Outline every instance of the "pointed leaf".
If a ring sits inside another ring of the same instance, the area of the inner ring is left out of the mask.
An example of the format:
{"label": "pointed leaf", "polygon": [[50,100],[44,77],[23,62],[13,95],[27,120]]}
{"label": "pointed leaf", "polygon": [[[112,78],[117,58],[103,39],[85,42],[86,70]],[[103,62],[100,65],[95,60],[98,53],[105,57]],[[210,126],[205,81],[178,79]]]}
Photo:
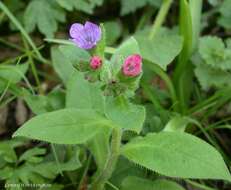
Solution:
{"label": "pointed leaf", "polygon": [[231,181],[231,177],[229,172],[221,156],[215,148],[198,138],[191,135],[185,133],[169,132],[163,132],[156,134],[150,134],[145,137],[135,139],[126,145],[122,149],[122,154],[130,160],[140,165],[164,175],[172,177],[188,178],[211,179],[222,179],[226,180]]}
{"label": "pointed leaf", "polygon": [[13,136],[21,136],[30,138],[38,140],[46,141],[51,143],[64,144],[79,144],[84,143],[95,135],[100,131],[106,126],[111,126],[111,123],[107,120],[92,110],[86,109],[65,109],[57,111],[39,115],[33,118],[27,122],[15,132]]}

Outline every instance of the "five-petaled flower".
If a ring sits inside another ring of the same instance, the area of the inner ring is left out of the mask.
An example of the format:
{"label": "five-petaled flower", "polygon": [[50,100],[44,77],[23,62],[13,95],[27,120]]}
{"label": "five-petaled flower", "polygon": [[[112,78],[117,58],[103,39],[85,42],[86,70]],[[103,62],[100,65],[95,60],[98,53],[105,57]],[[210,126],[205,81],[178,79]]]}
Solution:
{"label": "five-petaled flower", "polygon": [[102,61],[101,57],[97,56],[93,56],[90,61],[90,67],[94,70],[95,70],[99,69],[102,65]]}
{"label": "five-petaled flower", "polygon": [[101,39],[101,28],[97,25],[88,21],[83,25],[79,23],[76,23],[72,24],[72,25],[69,32],[71,37],[71,40],[79,47],[85,49],[90,49],[96,46],[97,42]]}
{"label": "five-petaled flower", "polygon": [[122,71],[125,76],[129,76],[134,77],[139,75],[142,71],[142,57],[138,54],[135,54],[131,55],[126,58],[122,67]]}

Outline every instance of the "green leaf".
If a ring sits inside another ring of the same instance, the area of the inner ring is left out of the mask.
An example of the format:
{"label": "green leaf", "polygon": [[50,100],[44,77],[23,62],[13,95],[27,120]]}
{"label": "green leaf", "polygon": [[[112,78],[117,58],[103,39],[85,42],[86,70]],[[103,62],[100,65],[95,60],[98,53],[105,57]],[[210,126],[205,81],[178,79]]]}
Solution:
{"label": "green leaf", "polygon": [[130,13],[134,12],[138,9],[143,7],[148,4],[153,6],[155,7],[159,7],[161,4],[161,0],[122,0],[121,3],[121,8],[122,6],[121,10],[120,15],[123,16]]}
{"label": "green leaf", "polygon": [[60,88],[56,88],[54,89],[50,92],[47,95],[48,102],[49,106],[49,111],[53,111],[57,110],[62,109],[65,107],[65,92]]}
{"label": "green leaf", "polygon": [[1,142],[0,145],[0,157],[2,157],[6,162],[13,163],[17,161],[17,156],[14,150],[9,143],[5,142]]}
{"label": "green leaf", "polygon": [[227,38],[225,42],[228,49],[231,49],[231,38],[228,38],[228,40]]}
{"label": "green leaf", "polygon": [[65,20],[65,13],[55,4],[51,2],[53,1],[41,0],[32,0],[27,7],[24,15],[24,19],[25,27],[28,32],[30,32],[34,31],[35,27],[37,26],[40,32],[46,36],[51,38],[54,36],[54,32],[56,32],[58,28],[58,26],[57,22],[64,22]]}
{"label": "green leaf", "polygon": [[79,63],[80,62],[89,62],[89,61],[91,57],[89,53],[83,49],[80,48],[75,45],[60,45],[59,48],[60,51],[67,60],[72,63],[73,66]]}
{"label": "green leaf", "polygon": [[59,76],[65,84],[68,80],[70,76],[74,73],[74,68],[71,63],[62,53],[57,47],[53,47],[52,49],[51,47],[51,55],[52,61],[54,68],[54,69]]}
{"label": "green leaf", "polygon": [[25,101],[29,107],[32,111],[32,112],[36,114],[36,115],[48,112],[53,111],[64,108],[65,100],[64,93],[57,89],[54,90],[45,96],[46,95],[34,95],[32,94],[28,91],[24,89],[23,90],[23,94],[22,96]]}
{"label": "green leaf", "polygon": [[227,47],[226,49],[225,45],[221,39],[217,37],[213,36],[207,36],[202,38],[201,38],[200,42],[199,51],[200,54],[205,63],[213,67],[218,69],[227,70],[227,69],[231,70],[231,63],[230,65],[231,59],[231,49]]}
{"label": "green leaf", "polygon": [[125,130],[131,130],[136,132],[139,133],[142,129],[145,118],[145,109],[143,106],[137,105],[132,104],[128,102],[125,98],[120,96],[114,99],[111,98],[107,99],[105,111],[107,113],[105,113],[108,119],[112,120],[115,124],[117,126]]}
{"label": "green leaf", "polygon": [[0,178],[1,180],[5,180],[11,177],[12,176],[14,171],[13,168],[7,166],[5,167],[2,169],[1,168]]}
{"label": "green leaf", "polygon": [[219,0],[208,0],[209,4],[210,4],[215,7],[216,6],[219,4]]}
{"label": "green leaf", "polygon": [[114,185],[118,187],[120,187],[122,182],[123,182],[125,178],[129,175],[140,177],[146,176],[145,175],[147,171],[144,169],[134,164],[123,157],[120,157],[116,165],[116,167],[110,179],[110,182]]}
{"label": "green leaf", "polygon": [[224,0],[221,5],[219,11],[221,15],[218,20],[218,24],[223,27],[227,29],[231,29],[231,0]]}
{"label": "green leaf", "polygon": [[72,1],[68,0],[70,1],[64,0],[55,0],[61,7],[69,11],[73,11],[76,1]]}
{"label": "green leaf", "polygon": [[138,190],[142,189],[143,190],[183,190],[185,189],[176,183],[172,181],[162,179],[158,180],[151,181],[151,180],[144,179],[132,176],[129,176],[123,181],[121,190]]}
{"label": "green leaf", "polygon": [[[5,168],[3,172],[0,174],[0,178],[2,177],[7,180],[6,184],[7,183],[12,184],[17,183],[23,183],[25,184],[32,183],[36,184],[47,183],[49,178],[49,180],[51,180],[55,178],[59,173],[59,169],[61,169],[61,171],[72,171],[79,168],[81,165],[79,160],[77,156],[73,157],[67,161],[60,164],[60,168],[57,168],[57,167],[54,161],[48,161],[43,163],[37,164],[31,164],[25,163],[21,165],[16,168]],[[62,188],[58,188],[58,186],[53,186],[55,184],[52,184],[52,190],[53,188],[57,190]]]}
{"label": "green leaf", "polygon": [[220,88],[228,86],[230,86],[231,82],[231,73],[226,71],[215,69],[206,64],[198,64],[195,69],[194,71],[197,78],[203,90],[207,90],[211,87],[215,87]]}
{"label": "green leaf", "polygon": [[75,1],[71,0],[56,0],[57,3],[62,7],[69,11],[73,11],[73,9],[79,10],[84,12],[87,13],[92,14],[95,7],[98,6],[102,5],[103,4],[103,0],[88,0],[90,1],[82,0],[73,0]]}
{"label": "green leaf", "polygon": [[33,118],[27,122],[15,132],[13,136],[21,136],[33,139],[50,142],[50,143],[65,144],[80,144],[84,143],[90,139],[105,127],[111,126],[111,122],[107,120],[92,110],[86,109],[64,109],[62,110],[56,111],[39,115]]}
{"label": "green leaf", "polygon": [[120,23],[116,21],[107,21],[109,22],[105,22],[104,25],[106,33],[106,37],[107,45],[113,45],[121,35],[122,33],[122,27]]}
{"label": "green leaf", "polygon": [[27,161],[33,163],[38,163],[42,161],[43,159],[44,158],[40,157],[46,153],[46,149],[44,148],[35,147],[35,148],[30,149],[26,151],[20,156],[19,160],[20,162],[23,161]]}
{"label": "green leaf", "polygon": [[26,63],[27,64],[13,65],[0,65],[0,93],[1,93],[6,90],[8,90],[13,94],[17,96],[19,96],[21,93],[21,89],[15,84],[17,83],[23,79],[26,83],[29,88],[33,91],[33,90],[28,81],[25,75],[28,69],[28,64]]}
{"label": "green leaf", "polygon": [[97,45],[94,50],[94,55],[98,55],[99,56],[104,60],[104,55],[106,44],[106,38],[107,38],[105,29],[104,24],[101,23],[100,25],[101,31],[101,38],[99,42],[98,41]]}
{"label": "green leaf", "polygon": [[184,132],[188,124],[197,122],[190,118],[191,117],[177,115],[170,119],[166,126],[165,125],[164,131],[169,131],[176,132],[174,131]]}
{"label": "green leaf", "polygon": [[29,107],[32,111],[34,113],[37,115],[39,114],[46,113],[48,110],[48,101],[46,96],[40,95],[33,95],[29,93],[30,92],[24,90],[23,97],[23,98]]}
{"label": "green leaf", "polygon": [[211,87],[215,87],[220,88],[231,85],[230,84],[230,72],[231,68],[230,64],[231,60],[231,51],[229,39],[227,39],[225,44],[220,38],[213,36],[208,36],[201,38],[199,48],[199,54],[197,54],[193,57],[193,61],[196,66],[195,70],[195,74],[198,79],[200,84],[204,90],[208,90]]}
{"label": "green leaf", "polygon": [[46,178],[51,179],[55,178],[60,172],[61,171],[73,171],[81,167],[81,164],[79,158],[79,151],[77,151],[69,160],[59,163],[59,167],[57,167],[57,165],[55,161],[49,161],[34,165],[33,165],[31,169],[36,173]]}
{"label": "green leaf", "polygon": [[76,71],[71,77],[67,84],[66,101],[66,107],[70,108],[87,109],[92,109],[96,110],[101,113],[104,113],[104,103],[105,99],[100,88],[100,85],[96,83],[91,83],[87,81],[82,73]]}
{"label": "green leaf", "polygon": [[80,10],[84,12],[92,14],[94,9],[96,6],[100,6],[102,5],[104,0],[92,0],[88,1],[82,0],[76,0],[76,2],[78,6],[75,8],[78,10]]}
{"label": "green leaf", "polygon": [[139,46],[135,38],[133,37],[131,37],[120,45],[116,50],[113,55],[111,59],[112,69],[113,74],[115,75],[119,72],[124,61],[129,55],[136,54],[140,54]]}
{"label": "green leaf", "polygon": [[155,37],[151,40],[147,38],[147,32],[143,32],[136,35],[135,37],[137,40],[139,44],[140,49],[142,57],[145,59],[155,64],[159,65],[162,69],[166,70],[168,65],[172,62],[177,55],[182,51],[183,38],[176,34],[172,34],[169,32],[167,32],[162,29]]}
{"label": "green leaf", "polygon": [[18,65],[0,65],[0,77],[11,83],[15,83],[19,82],[22,78],[25,78],[25,73],[27,72],[28,68],[28,64],[22,64]]}
{"label": "green leaf", "polygon": [[172,177],[204,179],[221,179],[231,181],[231,177],[229,172],[221,156],[217,151],[217,150],[210,145],[196,137],[185,133],[169,132],[162,132],[157,134],[150,134],[145,137],[140,137],[135,139],[124,146],[121,151],[124,156],[135,163],[166,176]]}

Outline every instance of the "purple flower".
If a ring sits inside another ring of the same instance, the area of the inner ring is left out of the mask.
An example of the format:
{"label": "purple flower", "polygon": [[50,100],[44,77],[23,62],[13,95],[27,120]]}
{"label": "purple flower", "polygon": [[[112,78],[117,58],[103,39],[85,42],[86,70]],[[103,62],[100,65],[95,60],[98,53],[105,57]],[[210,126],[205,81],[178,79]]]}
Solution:
{"label": "purple flower", "polygon": [[96,46],[97,42],[101,39],[101,30],[99,26],[93,23],[87,21],[84,25],[77,23],[72,24],[72,25],[69,32],[71,37],[71,40],[79,47],[85,49],[90,49]]}

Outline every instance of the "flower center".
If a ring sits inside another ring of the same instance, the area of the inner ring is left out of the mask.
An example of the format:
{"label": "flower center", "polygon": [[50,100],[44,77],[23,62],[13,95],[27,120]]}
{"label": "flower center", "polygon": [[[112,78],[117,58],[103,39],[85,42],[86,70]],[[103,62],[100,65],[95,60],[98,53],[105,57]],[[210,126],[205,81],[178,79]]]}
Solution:
{"label": "flower center", "polygon": [[93,42],[93,39],[89,36],[88,36],[84,39],[90,44],[94,43]]}

